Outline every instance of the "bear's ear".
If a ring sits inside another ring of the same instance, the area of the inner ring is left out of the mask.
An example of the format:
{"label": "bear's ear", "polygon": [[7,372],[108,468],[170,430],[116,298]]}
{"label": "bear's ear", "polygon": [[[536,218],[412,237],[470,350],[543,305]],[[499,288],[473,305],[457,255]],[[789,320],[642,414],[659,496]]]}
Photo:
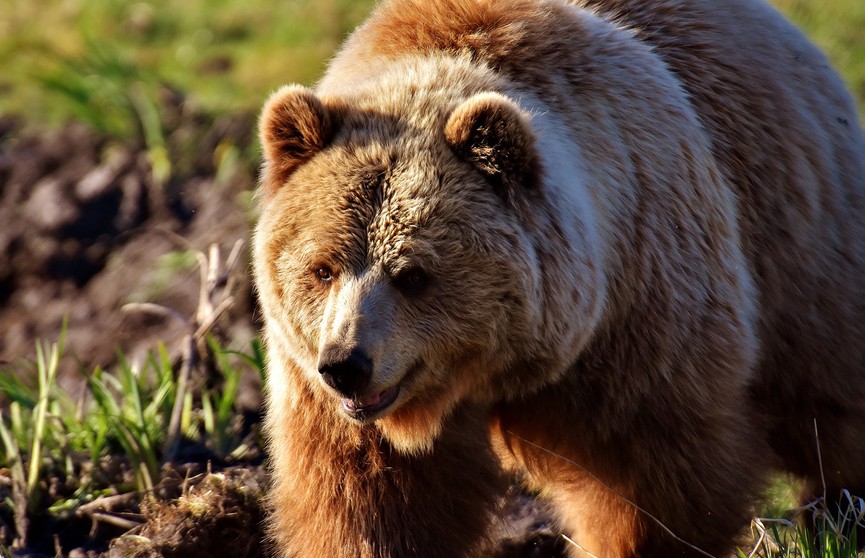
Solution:
{"label": "bear's ear", "polygon": [[520,187],[533,187],[537,183],[540,165],[535,147],[535,136],[529,125],[529,116],[510,99],[497,93],[488,92],[475,95],[462,103],[451,114],[444,128],[445,138],[457,155],[470,162],[490,180],[499,195],[507,199]]}
{"label": "bear's ear", "polygon": [[311,90],[299,85],[291,85],[283,87],[273,94],[265,104],[259,121],[259,132],[265,160],[263,187],[273,189],[281,186],[295,169],[325,147],[332,137],[333,129],[333,120],[328,110],[321,101]]}

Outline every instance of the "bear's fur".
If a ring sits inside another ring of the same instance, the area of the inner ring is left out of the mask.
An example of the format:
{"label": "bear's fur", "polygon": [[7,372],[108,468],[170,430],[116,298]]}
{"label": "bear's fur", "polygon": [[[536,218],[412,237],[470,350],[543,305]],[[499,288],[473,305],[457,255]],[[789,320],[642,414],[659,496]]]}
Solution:
{"label": "bear's fur", "polygon": [[478,551],[496,508],[506,471],[517,473],[553,503],[563,531],[594,556],[721,556],[747,524],[753,500],[772,468],[787,470],[807,480],[807,497],[834,493],[845,487],[865,494],[865,143],[851,99],[822,54],[770,7],[758,0],[386,0],[349,39],[314,90],[292,85],[273,94],[260,117],[264,162],[254,260],[269,355],[267,427],[274,478],[272,532],[281,556],[347,557],[462,556]]}

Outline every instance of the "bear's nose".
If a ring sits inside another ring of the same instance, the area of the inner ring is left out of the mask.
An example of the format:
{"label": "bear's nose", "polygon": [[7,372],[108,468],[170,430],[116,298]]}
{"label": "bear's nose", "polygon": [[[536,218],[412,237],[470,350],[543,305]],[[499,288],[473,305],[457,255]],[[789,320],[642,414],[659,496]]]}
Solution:
{"label": "bear's nose", "polygon": [[354,397],[369,384],[372,374],[372,360],[359,348],[354,348],[346,357],[344,350],[324,349],[319,365],[319,371],[325,383],[345,396]]}

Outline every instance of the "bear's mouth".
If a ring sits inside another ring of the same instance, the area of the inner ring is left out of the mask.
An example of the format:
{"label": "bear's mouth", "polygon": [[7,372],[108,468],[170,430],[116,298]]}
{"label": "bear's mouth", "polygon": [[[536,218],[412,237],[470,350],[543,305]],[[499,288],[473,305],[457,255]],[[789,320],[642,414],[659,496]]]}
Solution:
{"label": "bear's mouth", "polygon": [[350,417],[360,420],[369,420],[391,405],[395,402],[400,392],[400,384],[386,389],[377,394],[361,397],[345,398],[341,399],[342,408]]}

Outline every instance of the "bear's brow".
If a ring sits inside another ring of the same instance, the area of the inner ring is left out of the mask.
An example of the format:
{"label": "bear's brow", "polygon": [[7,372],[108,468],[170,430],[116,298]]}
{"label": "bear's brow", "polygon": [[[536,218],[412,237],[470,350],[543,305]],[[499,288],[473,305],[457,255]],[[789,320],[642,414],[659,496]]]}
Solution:
{"label": "bear's brow", "polygon": [[346,267],[358,271],[368,266],[370,261],[368,256],[369,248],[368,231],[385,198],[385,187],[388,171],[383,165],[361,170],[346,180],[334,222],[339,229],[342,247],[340,252],[345,259],[343,263]]}

